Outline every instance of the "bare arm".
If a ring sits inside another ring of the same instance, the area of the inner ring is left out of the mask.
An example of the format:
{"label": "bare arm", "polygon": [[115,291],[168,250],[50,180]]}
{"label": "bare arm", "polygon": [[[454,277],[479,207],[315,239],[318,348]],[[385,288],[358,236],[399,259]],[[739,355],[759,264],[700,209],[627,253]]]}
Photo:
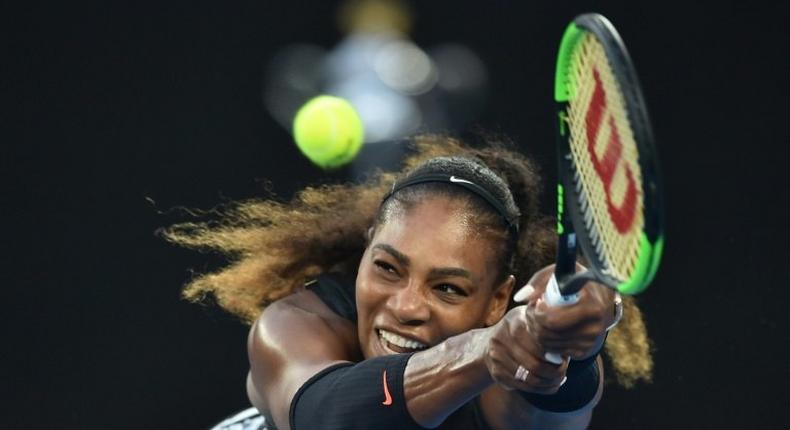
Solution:
{"label": "bare arm", "polygon": [[270,305],[265,310],[251,329],[248,340],[248,350],[250,365],[247,387],[248,395],[252,404],[261,411],[269,413],[278,429],[289,430],[289,411],[291,402],[298,389],[311,377],[320,371],[334,364],[360,360],[355,324],[333,313],[313,292],[303,290]]}
{"label": "bare arm", "polygon": [[[560,386],[567,370],[568,360],[559,366],[542,360],[544,350],[527,331],[525,307],[519,307],[510,311],[503,320],[495,326],[471,331],[451,338],[432,348],[414,355],[407,365],[404,377],[404,389],[408,409],[415,421],[426,427],[436,427],[457,409],[479,395],[482,412],[490,426],[495,429],[582,429],[588,426],[592,411],[602,393],[602,376],[598,376],[596,397],[578,409],[565,413],[544,411],[534,406],[524,399],[520,391],[541,394],[554,394]],[[530,377],[525,381],[516,380],[513,376],[519,362],[530,369]]]}
{"label": "bare arm", "polygon": [[[440,424],[455,410],[483,392],[482,407],[487,420],[497,428],[505,428],[513,422],[521,428],[537,428],[549,423],[560,428],[583,428],[589,420],[589,414],[595,402],[585,411],[573,414],[552,414],[537,410],[515,393],[502,388],[504,379],[513,388],[540,393],[550,393],[556,390],[564,374],[566,364],[555,366],[541,360],[543,350],[527,330],[525,307],[512,311],[495,326],[471,331],[448,339],[430,349],[413,355],[406,368],[404,379],[404,393],[410,414],[420,424],[430,427]],[[351,322],[336,315],[311,291],[300,291],[268,307],[251,330],[248,344],[251,368],[248,380],[248,392],[251,402],[260,410],[269,414],[279,429],[289,429],[289,409],[294,396],[301,386],[315,374],[334,364],[361,361],[355,326]],[[529,367],[534,376],[527,382],[512,381],[515,367],[512,349],[515,344],[521,345],[522,353],[516,360]]]}
{"label": "bare arm", "polygon": [[[489,424],[498,429],[517,428],[521,429],[538,428],[581,429],[588,425],[593,409],[601,397],[603,374],[600,359],[598,363],[599,375],[597,392],[590,402],[577,410],[565,413],[543,411],[533,406],[514,390],[520,390],[541,394],[551,394],[557,390],[567,364],[557,367],[543,360],[545,350],[558,351],[564,356],[584,359],[591,356],[599,350],[605,337],[605,329],[614,319],[613,292],[602,285],[591,283],[582,290],[579,304],[566,308],[550,308],[538,301],[553,270],[551,266],[536,274],[530,282],[534,287],[534,293],[529,295],[529,306],[513,309],[496,326],[481,330],[473,330],[414,356],[406,368],[405,387],[409,410],[414,418],[424,426],[436,426],[458,407],[481,392],[481,406]],[[518,365],[525,365],[535,377],[528,378],[529,384],[514,381],[513,373]]]}

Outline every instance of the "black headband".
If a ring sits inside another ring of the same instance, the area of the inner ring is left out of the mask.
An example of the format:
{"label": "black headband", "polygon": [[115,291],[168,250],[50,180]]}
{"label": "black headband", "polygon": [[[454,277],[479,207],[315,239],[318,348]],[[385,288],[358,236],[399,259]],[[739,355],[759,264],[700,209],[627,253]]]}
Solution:
{"label": "black headband", "polygon": [[508,216],[505,206],[488,191],[485,188],[470,181],[453,175],[439,174],[419,174],[414,177],[395,183],[390,191],[382,200],[381,206],[393,195],[398,191],[409,186],[426,183],[435,182],[452,184],[466,189],[485,200],[489,205],[493,207],[504,220],[513,239],[517,242],[519,233],[518,220],[518,215],[512,217]]}

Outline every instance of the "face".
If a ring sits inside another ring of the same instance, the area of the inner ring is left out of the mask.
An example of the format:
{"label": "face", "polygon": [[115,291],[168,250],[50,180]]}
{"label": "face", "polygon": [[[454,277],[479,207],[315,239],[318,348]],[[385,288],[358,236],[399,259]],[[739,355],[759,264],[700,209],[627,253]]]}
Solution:
{"label": "face", "polygon": [[477,328],[493,325],[504,315],[515,280],[510,275],[505,281],[495,285],[499,269],[496,265],[495,245],[490,235],[475,230],[472,214],[467,213],[459,204],[445,198],[434,198],[422,202],[385,223],[375,230],[361,261],[356,282],[356,296],[358,316],[358,333],[363,354],[366,358],[419,350],[435,345],[452,336]]}

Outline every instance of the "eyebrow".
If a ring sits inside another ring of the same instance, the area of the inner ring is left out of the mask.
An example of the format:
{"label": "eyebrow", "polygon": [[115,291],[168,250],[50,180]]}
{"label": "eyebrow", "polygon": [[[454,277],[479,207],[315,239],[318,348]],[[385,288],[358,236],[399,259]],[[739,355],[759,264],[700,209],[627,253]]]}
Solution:
{"label": "eyebrow", "polygon": [[373,246],[374,250],[378,249],[386,252],[390,254],[401,264],[405,266],[410,266],[410,260],[407,256],[400,252],[390,245],[386,244],[377,244]]}
{"label": "eyebrow", "polygon": [[467,270],[460,268],[446,267],[448,268],[436,268],[432,269],[430,273],[431,277],[449,277],[453,276],[466,278],[471,279],[472,278],[471,273]]}
{"label": "eyebrow", "polygon": [[[435,268],[431,269],[430,274],[431,277],[437,277],[454,276],[472,279],[471,273],[465,269],[453,267],[443,267],[441,268]],[[407,267],[410,265],[410,259],[405,255],[390,245],[386,244],[375,244],[372,249],[376,250],[377,249],[386,252],[394,257],[401,264]]]}

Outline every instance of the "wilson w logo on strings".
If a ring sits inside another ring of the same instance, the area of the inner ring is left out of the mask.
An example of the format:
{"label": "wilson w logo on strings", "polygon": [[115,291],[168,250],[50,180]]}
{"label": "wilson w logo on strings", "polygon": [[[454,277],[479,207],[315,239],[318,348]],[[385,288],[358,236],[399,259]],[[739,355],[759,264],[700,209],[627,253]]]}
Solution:
{"label": "wilson w logo on strings", "polygon": [[602,181],[606,198],[606,207],[612,222],[619,233],[624,234],[628,232],[634,223],[637,215],[638,189],[634,172],[628,161],[624,156],[623,136],[607,101],[608,97],[598,69],[593,67],[592,74],[594,85],[584,119],[588,154],[595,172]]}

